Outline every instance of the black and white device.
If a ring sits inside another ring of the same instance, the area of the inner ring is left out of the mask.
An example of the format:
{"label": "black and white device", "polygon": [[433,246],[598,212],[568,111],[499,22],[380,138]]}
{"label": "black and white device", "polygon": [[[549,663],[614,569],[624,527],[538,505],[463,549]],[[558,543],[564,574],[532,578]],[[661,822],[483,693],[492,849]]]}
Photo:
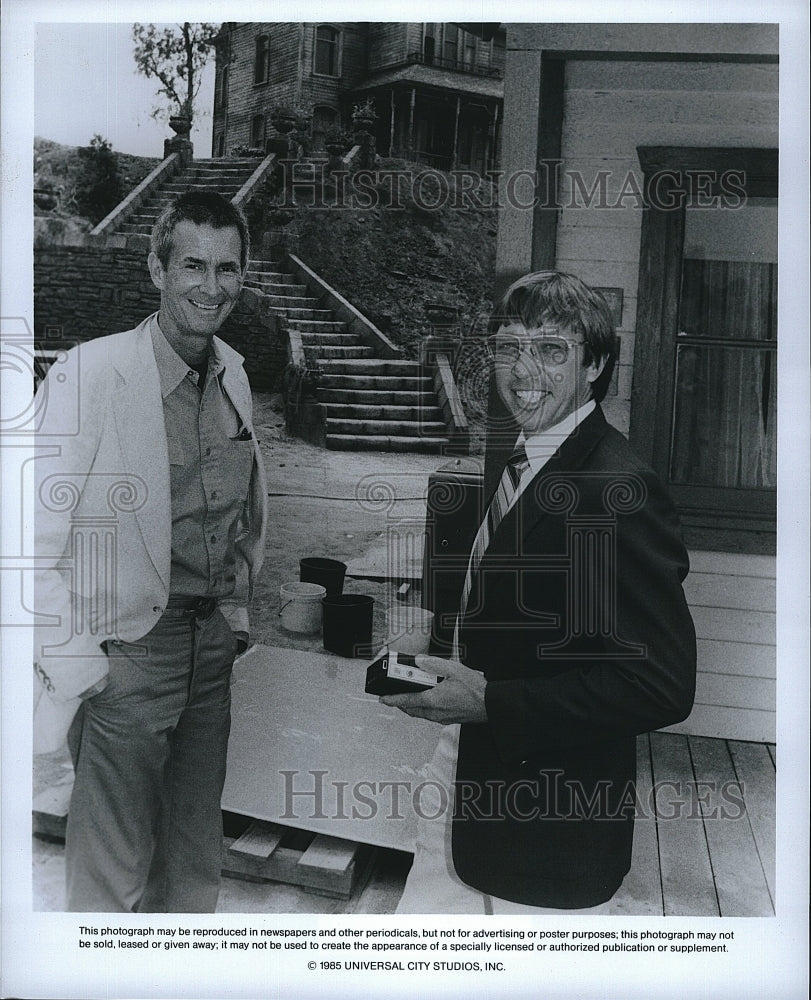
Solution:
{"label": "black and white device", "polygon": [[384,647],[367,669],[365,691],[370,694],[381,695],[407,693],[414,693],[433,688],[444,678],[417,668],[414,655],[399,652]]}

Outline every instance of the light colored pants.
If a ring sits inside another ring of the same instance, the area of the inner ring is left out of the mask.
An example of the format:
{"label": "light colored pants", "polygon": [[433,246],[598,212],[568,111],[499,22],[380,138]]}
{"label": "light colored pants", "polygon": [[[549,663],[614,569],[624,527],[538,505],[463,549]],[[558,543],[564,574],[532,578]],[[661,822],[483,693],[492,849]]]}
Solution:
{"label": "light colored pants", "polygon": [[230,725],[230,676],[238,641],[218,609],[202,620],[187,611],[167,610],[152,631],[137,643],[110,642],[107,648],[110,667],[109,683],[101,693],[84,702],[68,734],[76,775],[69,811],[66,842],[67,907],[70,911],[214,912],[219,890],[222,844],[221,798]]}
{"label": "light colored pants", "polygon": [[448,726],[443,729],[434,757],[420,772],[421,778],[427,782],[422,791],[414,860],[396,914],[432,913],[439,914],[547,915],[598,915],[606,912],[610,901],[586,909],[560,909],[537,907],[513,902],[482,893],[462,882],[456,874],[452,863],[451,833],[454,799],[453,782],[455,778],[460,726]]}

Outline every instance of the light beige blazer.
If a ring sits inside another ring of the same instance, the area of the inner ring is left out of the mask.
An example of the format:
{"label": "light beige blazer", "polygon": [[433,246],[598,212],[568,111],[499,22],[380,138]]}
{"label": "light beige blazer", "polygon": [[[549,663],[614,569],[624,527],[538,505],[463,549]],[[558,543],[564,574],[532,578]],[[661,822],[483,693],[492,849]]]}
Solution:
{"label": "light beige blazer", "polygon": [[[53,365],[37,396],[38,430],[34,467],[36,564],[35,581],[35,655],[37,675],[46,692],[57,702],[77,697],[107,676],[107,659],[100,644],[115,637],[132,643],[147,634],[161,616],[168,597],[171,551],[171,507],[168,451],[159,378],[151,342],[148,318],[132,330],[91,341],[68,352],[62,361]],[[250,489],[237,542],[237,586],[234,594],[219,605],[234,630],[248,630],[247,606],[263,559],[267,492],[256,436]],[[250,389],[240,355],[216,337],[217,348],[226,365],[222,384],[245,426],[253,433]]]}

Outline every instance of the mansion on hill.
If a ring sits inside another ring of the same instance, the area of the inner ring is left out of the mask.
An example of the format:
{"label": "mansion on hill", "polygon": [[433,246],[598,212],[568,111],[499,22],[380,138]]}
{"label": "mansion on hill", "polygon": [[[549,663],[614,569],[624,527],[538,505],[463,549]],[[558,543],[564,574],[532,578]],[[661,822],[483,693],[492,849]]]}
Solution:
{"label": "mansion on hill", "polygon": [[212,146],[212,156],[222,156],[241,146],[267,149],[275,134],[270,113],[278,107],[306,108],[312,112],[313,149],[321,149],[329,126],[347,125],[354,105],[372,99],[377,117],[375,125],[377,152],[383,156],[402,156],[442,169],[472,169],[482,173],[497,166],[500,159],[505,33],[502,27],[488,24],[343,22],[327,23],[251,23],[225,22],[218,36]]}

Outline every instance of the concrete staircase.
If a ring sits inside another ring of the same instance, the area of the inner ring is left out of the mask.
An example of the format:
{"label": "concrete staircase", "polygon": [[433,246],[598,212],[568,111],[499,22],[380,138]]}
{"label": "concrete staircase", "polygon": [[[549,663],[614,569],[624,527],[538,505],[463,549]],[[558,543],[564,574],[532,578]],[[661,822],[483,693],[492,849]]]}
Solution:
{"label": "concrete staircase", "polygon": [[223,159],[195,160],[172,177],[168,182],[164,183],[117,226],[116,231],[123,234],[149,236],[155,221],[164,207],[181,193],[192,190],[206,190],[215,191],[229,198],[233,198],[256,168],[259,160],[228,158]]}
{"label": "concrete staircase", "polygon": [[450,441],[435,392],[433,377],[418,362],[375,357],[375,350],[349,329],[345,321],[337,319],[333,308],[323,308],[321,297],[292,273],[281,260],[271,261],[251,260],[245,285],[262,293],[282,318],[289,334],[300,339],[306,366],[316,377],[318,403],[323,414],[326,447],[335,450],[400,451],[439,453],[448,448]]}
{"label": "concrete staircase", "polygon": [[[262,295],[289,336],[294,369],[305,374],[317,393],[310,410],[317,433],[313,435],[330,449],[441,452],[449,449],[451,438],[442,410],[449,410],[447,381],[438,390],[434,374],[417,363],[398,358],[398,348],[313,271],[292,255],[276,260],[250,260],[245,286]],[[189,190],[213,190],[244,205],[267,177],[275,157],[200,159],[183,166],[176,155],[168,158],[95,228],[91,236],[112,240],[112,246],[143,245],[163,208],[178,195]],[[306,204],[306,191],[324,164],[305,164],[299,203]]]}

